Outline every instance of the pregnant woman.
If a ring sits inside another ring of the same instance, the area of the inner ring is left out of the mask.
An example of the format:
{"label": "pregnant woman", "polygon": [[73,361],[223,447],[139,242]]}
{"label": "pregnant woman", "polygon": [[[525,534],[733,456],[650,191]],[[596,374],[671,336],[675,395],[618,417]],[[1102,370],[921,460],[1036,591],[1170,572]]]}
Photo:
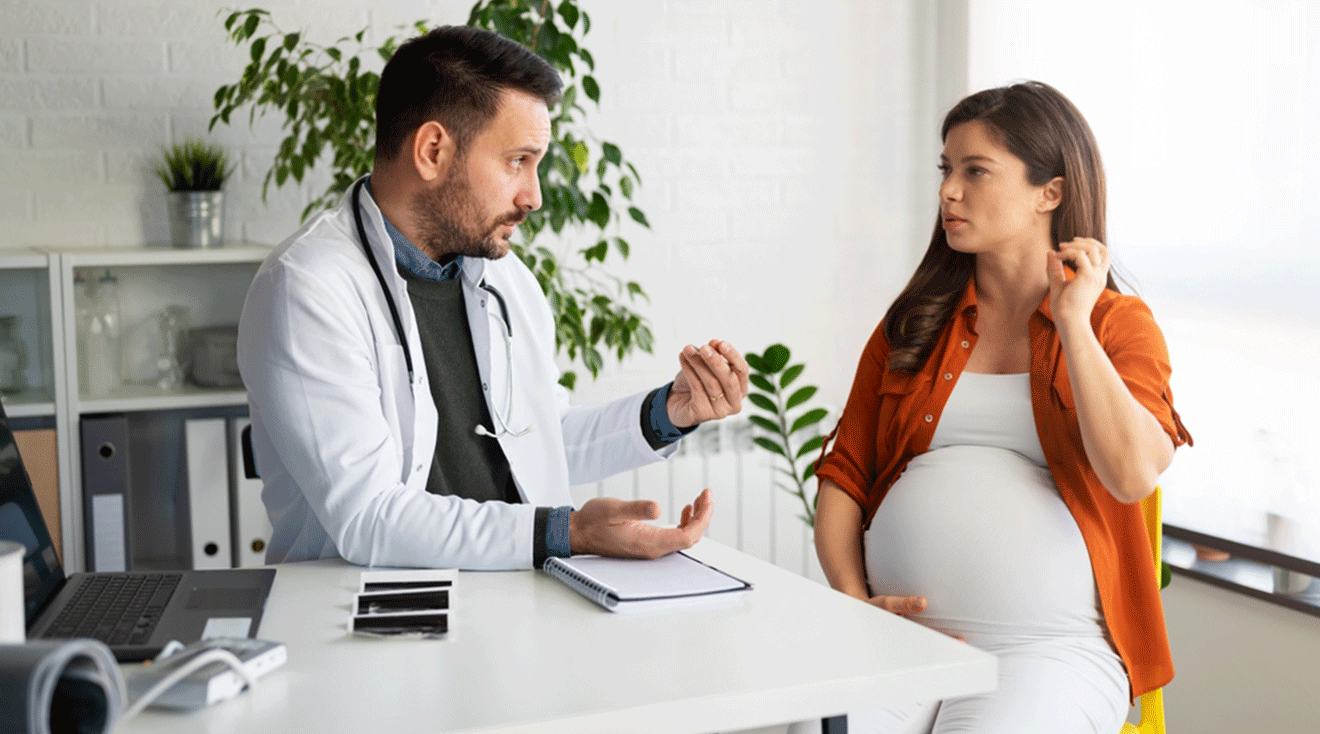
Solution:
{"label": "pregnant woman", "polygon": [[1047,84],[1029,82],[972,94],[953,108],[943,120],[939,217],[922,263],[866,345],[832,450],[820,464],[816,543],[823,570],[834,588],[958,637],[999,657],[998,689],[989,694],[925,703],[850,720],[850,731],[861,731],[864,717],[881,731],[998,734],[1118,734],[1132,698],[1169,682],[1174,675],[1153,560],[1138,502],[1154,491],[1177,446],[1191,441],[1172,405],[1167,348],[1149,309],[1136,297],[1118,293],[1105,240],[1105,182],[1100,157],[1088,124],[1069,100]]}

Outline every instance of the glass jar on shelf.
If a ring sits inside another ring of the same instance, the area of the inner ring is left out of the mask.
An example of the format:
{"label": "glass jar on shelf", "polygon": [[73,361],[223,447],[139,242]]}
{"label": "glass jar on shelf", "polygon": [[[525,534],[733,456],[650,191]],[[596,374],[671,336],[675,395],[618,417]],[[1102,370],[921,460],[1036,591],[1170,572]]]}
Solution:
{"label": "glass jar on shelf", "polygon": [[118,281],[107,268],[98,280],[91,298],[87,331],[84,349],[86,355],[87,391],[92,397],[106,397],[122,386],[122,355],[120,350],[122,326],[118,290]]}
{"label": "glass jar on shelf", "polygon": [[155,361],[156,371],[155,383],[158,389],[165,391],[177,390],[183,381],[183,371],[179,357],[181,334],[187,329],[188,313],[187,306],[171,305],[162,310],[157,316],[160,335],[161,347],[159,354]]}
{"label": "glass jar on shelf", "polygon": [[90,386],[87,353],[88,341],[90,330],[93,294],[91,281],[82,272],[74,271],[74,282],[75,332],[77,346],[81,355],[77,362],[79,392],[86,394],[90,393]]}
{"label": "glass jar on shelf", "polygon": [[25,372],[27,365],[26,344],[18,337],[17,326],[20,318],[15,315],[0,315],[0,393],[15,394],[25,389]]}

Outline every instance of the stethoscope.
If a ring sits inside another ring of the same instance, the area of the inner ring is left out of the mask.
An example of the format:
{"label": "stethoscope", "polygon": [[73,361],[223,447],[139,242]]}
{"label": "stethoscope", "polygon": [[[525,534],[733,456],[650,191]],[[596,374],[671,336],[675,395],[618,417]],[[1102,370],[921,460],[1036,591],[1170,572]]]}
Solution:
{"label": "stethoscope", "polygon": [[[536,426],[532,423],[522,429],[515,431],[509,427],[508,422],[512,414],[513,376],[513,358],[511,325],[506,302],[500,291],[483,280],[480,287],[492,295],[499,305],[500,315],[498,330],[504,342],[507,362],[505,399],[503,409],[490,411],[495,430],[491,431],[481,424],[476,424],[474,434],[495,438],[502,436],[521,437],[535,430]],[[368,260],[384,294],[404,355],[410,388],[413,384],[415,373],[411,352],[397,307],[380,267],[370,248],[360,209],[360,192],[367,179],[363,178],[355,183],[352,195],[352,204],[358,236]],[[491,309],[484,309],[489,317]]]}

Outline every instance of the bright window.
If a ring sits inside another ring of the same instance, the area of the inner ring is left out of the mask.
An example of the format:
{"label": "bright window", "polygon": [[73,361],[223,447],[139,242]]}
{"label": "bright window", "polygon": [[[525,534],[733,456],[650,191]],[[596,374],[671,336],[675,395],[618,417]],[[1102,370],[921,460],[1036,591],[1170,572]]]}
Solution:
{"label": "bright window", "polygon": [[1163,480],[1166,523],[1320,562],[1320,2],[1131,2],[1085,3],[971,0],[968,30],[968,84],[970,92],[1023,79],[1040,79],[1060,89],[1084,112],[1097,136],[1109,179],[1109,242],[1120,271],[1151,306],[1170,344],[1176,405],[1197,445],[1181,449]]}

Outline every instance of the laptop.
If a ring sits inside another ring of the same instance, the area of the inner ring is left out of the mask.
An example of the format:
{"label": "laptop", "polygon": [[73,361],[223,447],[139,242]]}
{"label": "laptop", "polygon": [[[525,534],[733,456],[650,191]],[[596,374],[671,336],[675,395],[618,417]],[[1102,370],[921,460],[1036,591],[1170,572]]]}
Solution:
{"label": "laptop", "polygon": [[242,569],[148,572],[100,572],[64,574],[3,409],[0,403],[0,538],[24,544],[23,577],[28,639],[95,638],[107,644],[120,662],[137,661],[155,657],[171,639],[186,644],[210,637],[255,637],[275,574],[275,569]]}

